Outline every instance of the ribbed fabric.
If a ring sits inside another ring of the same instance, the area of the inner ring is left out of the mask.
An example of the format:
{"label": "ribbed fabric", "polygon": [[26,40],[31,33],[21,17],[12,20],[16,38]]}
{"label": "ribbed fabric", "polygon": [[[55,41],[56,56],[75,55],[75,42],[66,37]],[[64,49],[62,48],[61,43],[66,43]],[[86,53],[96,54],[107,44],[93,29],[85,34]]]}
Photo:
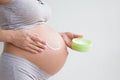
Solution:
{"label": "ribbed fabric", "polygon": [[52,75],[50,75],[43,70],[39,68],[34,64],[25,59],[22,58],[8,53],[5,53],[5,52],[1,55],[0,60],[0,80],[46,80]]}
{"label": "ribbed fabric", "polygon": [[37,0],[11,0],[11,2],[7,4],[1,5],[0,6],[0,28],[2,29],[9,30],[14,29],[12,30],[16,29],[14,30],[19,29],[27,29],[35,27],[36,25],[40,25],[41,24],[46,23],[51,15],[51,11],[49,6],[43,1],[42,2]]}

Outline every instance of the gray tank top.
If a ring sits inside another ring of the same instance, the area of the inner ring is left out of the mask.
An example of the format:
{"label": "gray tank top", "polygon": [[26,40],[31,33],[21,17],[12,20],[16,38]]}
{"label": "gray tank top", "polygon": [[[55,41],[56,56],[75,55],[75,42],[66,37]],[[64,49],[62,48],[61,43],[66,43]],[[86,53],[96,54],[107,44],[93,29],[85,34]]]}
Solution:
{"label": "gray tank top", "polygon": [[49,18],[51,14],[51,10],[50,9],[46,3],[42,1],[42,2],[39,0],[11,0],[11,2],[7,4],[1,5],[0,6],[0,28],[2,29],[9,30],[14,29],[12,30],[23,29],[28,29],[44,23],[47,21],[48,21]]}

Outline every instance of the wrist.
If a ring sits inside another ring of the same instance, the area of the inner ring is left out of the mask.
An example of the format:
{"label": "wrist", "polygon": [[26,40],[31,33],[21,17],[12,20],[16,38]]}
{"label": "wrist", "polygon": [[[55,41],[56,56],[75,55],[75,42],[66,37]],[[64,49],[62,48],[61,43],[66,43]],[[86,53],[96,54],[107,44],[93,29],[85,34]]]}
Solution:
{"label": "wrist", "polygon": [[4,31],[3,32],[3,33],[5,37],[3,41],[4,42],[6,42],[11,43],[14,36],[15,32],[14,30],[6,30]]}
{"label": "wrist", "polygon": [[16,31],[14,30],[9,30],[8,32],[8,36],[6,40],[8,41],[6,42],[12,43],[14,36],[15,38]]}

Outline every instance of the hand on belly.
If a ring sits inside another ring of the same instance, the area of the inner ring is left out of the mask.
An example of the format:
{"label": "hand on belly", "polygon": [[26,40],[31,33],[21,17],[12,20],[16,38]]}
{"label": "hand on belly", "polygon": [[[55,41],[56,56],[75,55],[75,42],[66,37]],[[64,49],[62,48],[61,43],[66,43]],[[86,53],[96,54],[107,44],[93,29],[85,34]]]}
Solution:
{"label": "hand on belly", "polygon": [[8,51],[9,53],[10,51],[10,53],[15,55],[26,59],[35,64],[39,67],[46,71],[47,72],[51,74],[54,74],[59,71],[64,64],[66,60],[68,54],[65,42],[64,41],[60,34],[52,29],[53,28],[46,27],[42,26],[44,27],[39,26],[41,27],[37,27],[33,29],[30,30],[36,33],[40,34],[40,38],[44,40],[46,42],[46,46],[47,46],[45,50],[44,51],[37,54],[34,54],[24,50],[16,47],[12,45],[10,45],[6,46]]}

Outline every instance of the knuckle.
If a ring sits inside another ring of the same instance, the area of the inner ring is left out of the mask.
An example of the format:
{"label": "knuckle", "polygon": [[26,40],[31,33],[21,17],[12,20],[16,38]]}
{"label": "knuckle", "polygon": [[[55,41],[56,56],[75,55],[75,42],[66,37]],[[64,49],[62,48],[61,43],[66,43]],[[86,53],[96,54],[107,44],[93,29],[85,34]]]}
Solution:
{"label": "knuckle", "polygon": [[26,42],[28,41],[24,40],[23,43],[23,45],[26,45]]}
{"label": "knuckle", "polygon": [[33,53],[39,53],[37,51],[33,50],[30,51]]}
{"label": "knuckle", "polygon": [[29,46],[25,43],[23,43],[23,47],[26,48]]}
{"label": "knuckle", "polygon": [[29,48],[25,45],[22,46],[26,49],[27,49]]}
{"label": "knuckle", "polygon": [[26,39],[24,40],[29,40],[29,37],[27,36],[23,37]]}
{"label": "knuckle", "polygon": [[34,36],[38,37],[39,35],[40,34],[34,33]]}
{"label": "knuckle", "polygon": [[40,48],[36,47],[35,50],[39,51]]}
{"label": "knuckle", "polygon": [[24,49],[29,50],[29,48],[25,46],[24,45]]}

